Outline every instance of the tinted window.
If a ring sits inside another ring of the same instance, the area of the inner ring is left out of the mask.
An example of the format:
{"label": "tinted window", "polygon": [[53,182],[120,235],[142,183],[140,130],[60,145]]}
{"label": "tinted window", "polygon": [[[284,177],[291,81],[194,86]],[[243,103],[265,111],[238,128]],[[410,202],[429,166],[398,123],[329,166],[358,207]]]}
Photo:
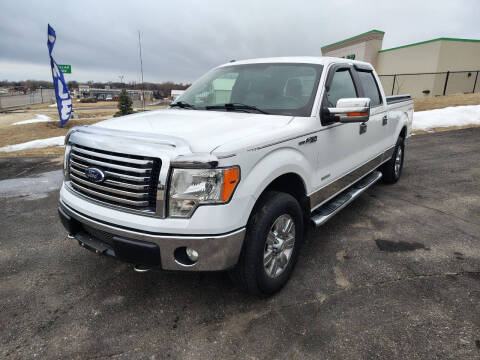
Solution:
{"label": "tinted window", "polygon": [[329,103],[329,107],[336,107],[337,101],[343,98],[356,98],[357,94],[355,88],[350,72],[347,70],[339,70],[334,74],[330,88],[327,93],[327,98]]}
{"label": "tinted window", "polygon": [[380,93],[372,72],[359,71],[358,74],[360,81],[362,87],[364,92],[364,96],[371,99],[371,107],[376,106],[382,104]]}

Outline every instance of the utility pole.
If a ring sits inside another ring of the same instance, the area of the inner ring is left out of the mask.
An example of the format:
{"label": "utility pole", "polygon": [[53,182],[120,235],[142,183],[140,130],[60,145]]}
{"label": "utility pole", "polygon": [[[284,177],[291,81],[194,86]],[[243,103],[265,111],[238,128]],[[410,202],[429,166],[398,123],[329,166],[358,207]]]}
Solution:
{"label": "utility pole", "polygon": [[120,75],[117,77],[119,77],[121,85],[122,88],[123,86],[123,81],[124,75]]}
{"label": "utility pole", "polygon": [[144,91],[144,87],[143,68],[142,52],[141,47],[141,41],[140,30],[138,30],[139,48],[140,63],[141,73],[142,91],[142,97],[143,107],[143,111],[145,111],[145,104]]}

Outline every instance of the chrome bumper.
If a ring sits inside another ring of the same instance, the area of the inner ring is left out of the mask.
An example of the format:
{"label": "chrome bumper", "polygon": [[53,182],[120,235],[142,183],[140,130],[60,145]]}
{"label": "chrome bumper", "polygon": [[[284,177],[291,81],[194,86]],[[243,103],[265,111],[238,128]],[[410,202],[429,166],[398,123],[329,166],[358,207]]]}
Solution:
{"label": "chrome bumper", "polygon": [[[225,270],[233,267],[237,263],[243,243],[245,235],[245,228],[239,229],[229,233],[220,235],[198,235],[194,236],[184,235],[163,235],[143,232],[125,228],[102,222],[80,213],[60,201],[60,209],[67,215],[81,223],[101,231],[128,239],[132,239],[150,242],[158,245],[160,250],[161,268],[165,270],[196,271],[214,271]],[[192,265],[184,265],[176,260],[174,256],[174,251],[181,247],[189,247],[195,249],[199,255],[198,261]]]}

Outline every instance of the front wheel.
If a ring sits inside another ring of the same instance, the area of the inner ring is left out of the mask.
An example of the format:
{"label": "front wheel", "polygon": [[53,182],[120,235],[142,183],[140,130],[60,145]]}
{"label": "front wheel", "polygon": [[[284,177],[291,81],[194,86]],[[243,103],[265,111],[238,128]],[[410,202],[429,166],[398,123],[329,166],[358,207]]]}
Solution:
{"label": "front wheel", "polygon": [[239,262],[230,274],[235,283],[251,293],[257,295],[270,295],[280,290],[287,282],[293,270],[303,238],[303,219],[301,207],[294,197],[285,193],[271,191],[264,194],[255,208],[247,227],[247,233]]}
{"label": "front wheel", "polygon": [[399,137],[396,144],[394,151],[390,160],[381,166],[382,178],[383,182],[388,183],[396,183],[399,179],[401,175],[403,167],[405,150],[404,141],[403,137]]}

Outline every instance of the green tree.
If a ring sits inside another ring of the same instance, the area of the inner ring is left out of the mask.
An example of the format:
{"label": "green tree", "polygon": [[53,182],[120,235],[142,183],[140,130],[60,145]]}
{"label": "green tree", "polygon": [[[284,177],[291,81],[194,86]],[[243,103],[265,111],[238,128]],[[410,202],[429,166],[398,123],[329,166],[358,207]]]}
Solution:
{"label": "green tree", "polygon": [[126,89],[122,89],[120,93],[118,102],[118,106],[117,106],[119,110],[115,115],[116,116],[121,116],[131,114],[134,112],[132,106],[132,100],[128,95]]}

